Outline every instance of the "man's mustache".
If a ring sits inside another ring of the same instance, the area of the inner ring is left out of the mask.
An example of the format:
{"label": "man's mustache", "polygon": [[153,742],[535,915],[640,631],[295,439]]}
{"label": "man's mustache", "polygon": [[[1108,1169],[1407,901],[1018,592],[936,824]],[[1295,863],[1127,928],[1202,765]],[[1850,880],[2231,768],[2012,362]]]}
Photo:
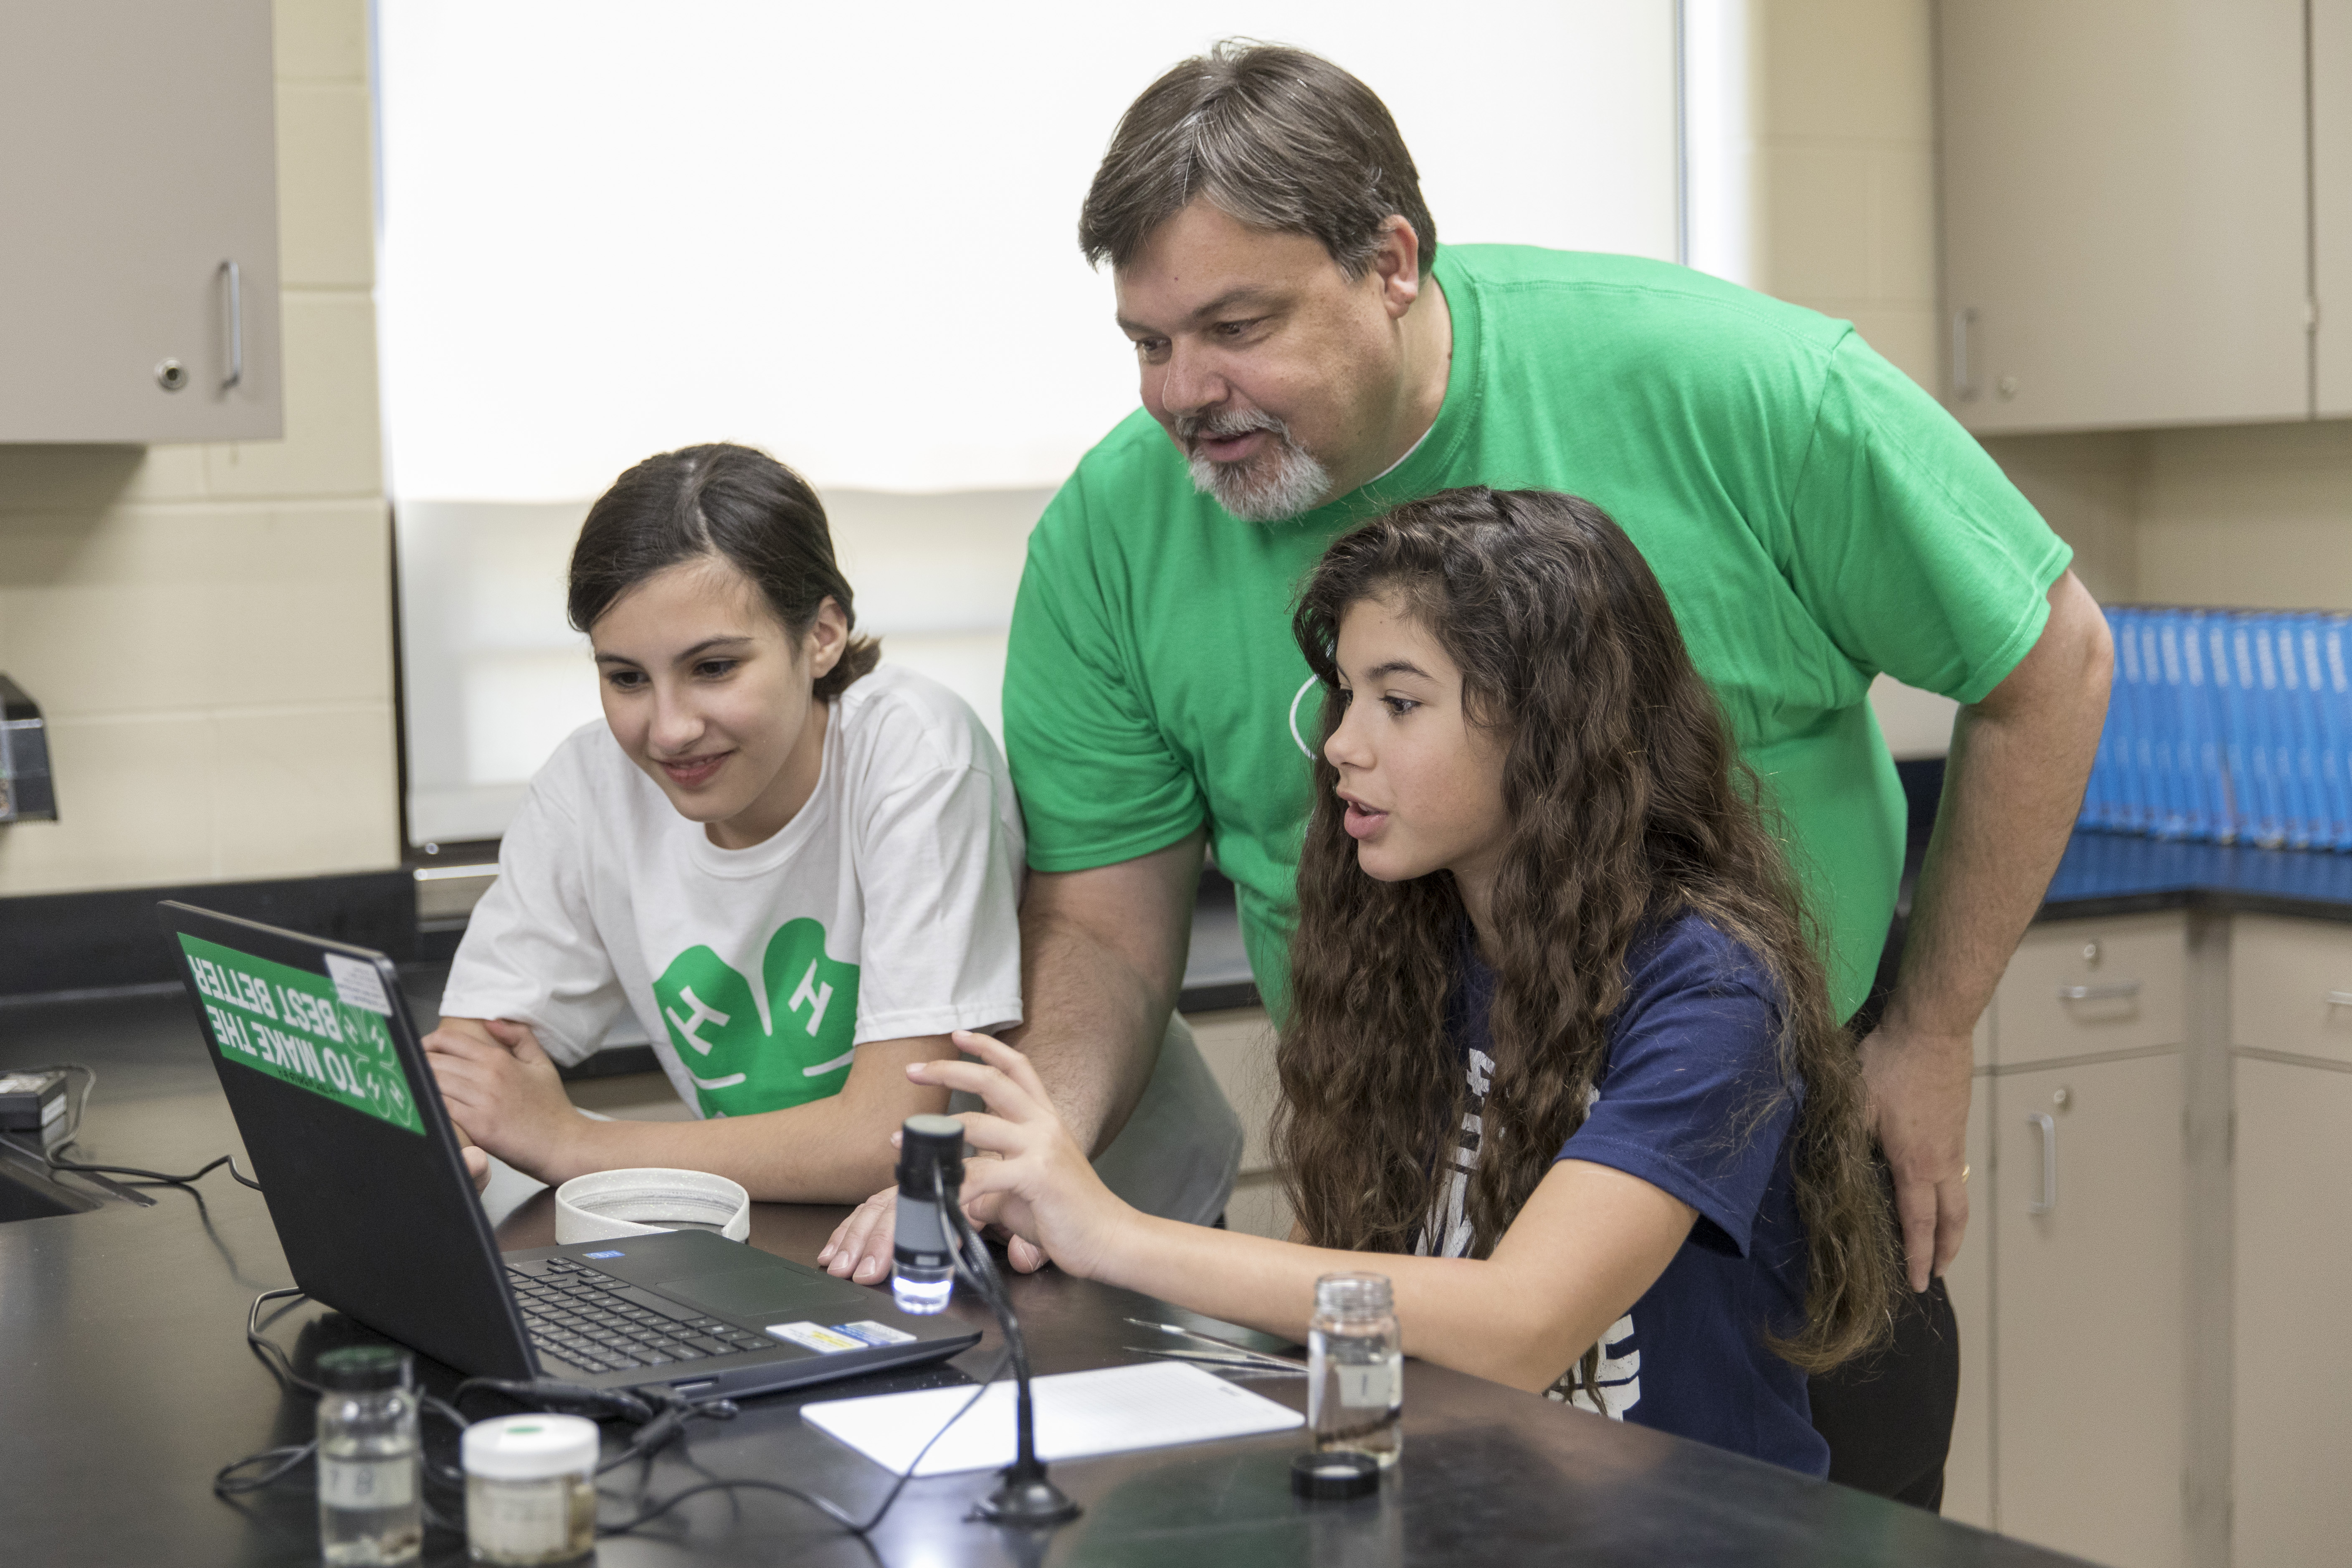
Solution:
{"label": "man's mustache", "polygon": [[1203,435],[1227,437],[1261,430],[1272,432],[1286,442],[1289,437],[1286,423],[1262,410],[1216,413],[1190,413],[1178,416],[1174,423],[1174,432],[1180,439],[1189,444]]}

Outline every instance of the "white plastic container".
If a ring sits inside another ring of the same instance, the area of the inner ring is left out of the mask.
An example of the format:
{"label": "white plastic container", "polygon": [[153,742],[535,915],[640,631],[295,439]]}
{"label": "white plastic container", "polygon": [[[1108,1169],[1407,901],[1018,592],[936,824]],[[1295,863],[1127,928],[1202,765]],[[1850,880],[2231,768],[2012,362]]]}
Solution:
{"label": "white plastic container", "polygon": [[573,1415],[527,1414],[486,1420],[468,1426],[462,1440],[462,1460],[467,1478],[467,1529],[471,1560],[514,1568],[572,1562],[593,1549],[596,1498],[593,1482],[598,1456],[598,1431],[593,1422]]}

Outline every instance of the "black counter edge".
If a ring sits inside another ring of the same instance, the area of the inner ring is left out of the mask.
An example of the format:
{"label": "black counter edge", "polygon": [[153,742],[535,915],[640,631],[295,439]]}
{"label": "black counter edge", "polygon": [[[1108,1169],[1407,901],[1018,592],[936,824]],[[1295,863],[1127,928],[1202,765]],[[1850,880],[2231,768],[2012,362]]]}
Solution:
{"label": "black counter edge", "polygon": [[177,959],[154,913],[157,902],[165,899],[377,950],[399,963],[418,957],[414,879],[405,868],[284,879],[0,897],[0,999],[125,989],[177,983]]}
{"label": "black counter edge", "polygon": [[2327,899],[2207,887],[2182,888],[2046,900],[2036,912],[2036,922],[2184,910],[2211,913],[2266,914],[2352,923],[2352,903]]}

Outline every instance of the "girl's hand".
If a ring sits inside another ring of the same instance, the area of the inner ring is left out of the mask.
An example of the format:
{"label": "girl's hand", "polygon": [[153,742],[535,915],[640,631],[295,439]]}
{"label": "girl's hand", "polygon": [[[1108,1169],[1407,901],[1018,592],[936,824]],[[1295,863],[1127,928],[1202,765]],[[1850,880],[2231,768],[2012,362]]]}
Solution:
{"label": "girl's hand", "polygon": [[[894,1260],[895,1217],[898,1189],[895,1184],[857,1205],[840,1223],[815,1260],[834,1275],[863,1284],[877,1284],[892,1270]],[[1027,1240],[1013,1235],[1007,1239],[1007,1258],[1017,1272],[1034,1272],[1050,1261],[1044,1251]],[[964,1205],[967,1215],[976,1226],[992,1226],[995,1199],[989,1198]],[[896,1148],[901,1136],[894,1131],[891,1142]],[[1001,1227],[990,1234],[1003,1236]]]}
{"label": "girl's hand", "polygon": [[593,1126],[571,1106],[555,1067],[528,1026],[511,1021],[447,1019],[423,1041],[447,1110],[464,1134],[487,1152],[530,1176],[554,1185],[580,1173],[574,1149],[581,1131]]}
{"label": "girl's hand", "polygon": [[1065,1270],[1088,1278],[1097,1277],[1135,1213],[1104,1185],[1086,1154],[1061,1122],[1031,1064],[1021,1053],[987,1036],[961,1031],[950,1037],[960,1051],[981,1059],[921,1062],[907,1068],[912,1080],[978,1095],[990,1111],[961,1113],[967,1141],[974,1149],[997,1158],[967,1160],[962,1194],[969,1213],[978,1200],[992,1198],[994,1219],[1035,1246]]}

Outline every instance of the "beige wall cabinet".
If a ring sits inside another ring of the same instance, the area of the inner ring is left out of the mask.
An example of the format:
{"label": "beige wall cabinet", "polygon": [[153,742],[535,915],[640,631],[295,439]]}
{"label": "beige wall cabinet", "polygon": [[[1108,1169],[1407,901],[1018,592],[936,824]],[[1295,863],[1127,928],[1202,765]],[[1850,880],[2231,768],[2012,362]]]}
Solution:
{"label": "beige wall cabinet", "polygon": [[274,438],[281,434],[274,91],[271,0],[15,0],[0,11],[0,204],[7,236],[0,249],[0,442],[146,442]]}
{"label": "beige wall cabinet", "polygon": [[2304,418],[2311,412],[2304,0],[1968,0],[1938,7],[1946,303],[1951,332],[1948,405],[1966,426],[1981,433]]}
{"label": "beige wall cabinet", "polygon": [[1967,1157],[1973,1169],[1968,1239],[1945,1280],[1960,1330],[1961,1386],[1946,1480],[1946,1516],[2124,1568],[2170,1568],[2188,1560],[2182,1489],[2187,1410],[2179,1373],[2186,1346],[2182,1045],[2189,1026],[2187,917],[2172,912],[2037,925],[2019,947],[1979,1028]]}
{"label": "beige wall cabinet", "polygon": [[2352,1069],[2242,1058],[2232,1062],[2236,1111],[2234,1184],[2235,1285],[2233,1349],[2231,1562],[2243,1565],[2339,1563],[2352,1536],[2352,1486],[2347,1486],[2346,1457],[2352,1454],[2352,1336],[2347,1336],[2346,1304],[2352,1300]]}
{"label": "beige wall cabinet", "polygon": [[2310,0],[2311,31],[2312,178],[2315,319],[2314,327],[2314,413],[2320,417],[2352,416],[2352,0]]}
{"label": "beige wall cabinet", "polygon": [[1994,1079],[1991,1118],[1998,1179],[1993,1233],[1993,1326],[1999,1528],[2005,1533],[2124,1568],[2170,1568],[2183,1560],[2182,1449],[2187,1412],[2183,1396],[2181,1096],[2178,1054],[2066,1065]]}
{"label": "beige wall cabinet", "polygon": [[2352,1452],[2352,1337],[2346,1329],[2346,1303],[2352,1300],[2352,925],[2242,915],[2235,922],[2231,952],[2232,1135],[2231,1562],[2240,1565],[2340,1562],[2352,1533],[2352,1489],[2346,1485],[2345,1457]]}

